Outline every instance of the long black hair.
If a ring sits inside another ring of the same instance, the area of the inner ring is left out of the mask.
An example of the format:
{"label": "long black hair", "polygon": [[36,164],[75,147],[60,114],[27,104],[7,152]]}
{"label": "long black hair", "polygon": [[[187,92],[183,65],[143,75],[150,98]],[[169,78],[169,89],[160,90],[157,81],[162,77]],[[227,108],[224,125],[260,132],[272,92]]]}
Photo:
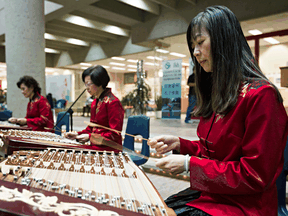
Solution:
{"label": "long black hair", "polygon": [[[238,100],[240,86],[244,81],[251,82],[256,79],[264,80],[271,84],[275,89],[277,93],[279,102],[283,102],[281,95],[276,86],[271,83],[261,71],[254,57],[242,31],[240,24],[233,12],[225,6],[212,6],[207,8],[194,17],[189,26],[187,32],[187,41],[190,53],[196,67],[196,74],[195,72],[197,105],[193,115],[199,116],[208,117],[214,112],[225,115],[231,110]],[[192,46],[192,41],[196,39],[195,34],[203,29],[206,29],[210,37],[211,45],[211,51],[213,63],[212,69],[212,73],[205,72],[198,62],[193,54],[194,50]]]}
{"label": "long black hair", "polygon": [[85,78],[86,76],[90,76],[93,83],[97,86],[102,86],[102,87],[104,90],[107,86],[110,80],[108,73],[105,68],[100,65],[98,65],[90,67],[83,71],[82,75],[82,79],[84,83],[85,82]]}
{"label": "long black hair", "polygon": [[41,93],[41,89],[38,82],[31,76],[25,76],[21,77],[17,83],[18,88],[20,88],[21,84],[23,84],[29,88],[32,87],[34,88],[34,93],[42,94]]}

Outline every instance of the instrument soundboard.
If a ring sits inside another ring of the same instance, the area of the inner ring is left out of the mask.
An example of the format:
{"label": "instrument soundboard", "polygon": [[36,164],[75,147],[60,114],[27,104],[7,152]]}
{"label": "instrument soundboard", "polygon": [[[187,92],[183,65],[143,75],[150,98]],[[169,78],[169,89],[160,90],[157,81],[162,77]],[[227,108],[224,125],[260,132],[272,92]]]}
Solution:
{"label": "instrument soundboard", "polygon": [[[5,211],[17,214],[33,215],[37,214],[42,215],[49,213],[49,215],[96,215],[100,216],[137,215],[153,215],[158,216],[175,215],[174,211],[167,207],[165,203],[153,185],[142,170],[131,161],[130,157],[126,154],[102,151],[78,150],[72,149],[51,148],[41,151],[16,151],[6,159],[0,163],[1,172],[0,173],[0,207]],[[15,202],[19,204],[19,208],[12,207]]]}

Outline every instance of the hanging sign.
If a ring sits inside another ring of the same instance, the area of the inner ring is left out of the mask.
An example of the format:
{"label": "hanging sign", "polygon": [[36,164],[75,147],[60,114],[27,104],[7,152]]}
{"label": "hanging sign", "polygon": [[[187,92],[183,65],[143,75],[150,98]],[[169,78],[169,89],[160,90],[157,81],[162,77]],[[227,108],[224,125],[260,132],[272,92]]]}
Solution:
{"label": "hanging sign", "polygon": [[181,91],[182,69],[182,59],[178,59],[176,60],[171,60],[163,61],[162,64],[163,75],[162,84],[162,118],[165,119],[180,119],[181,117]]}

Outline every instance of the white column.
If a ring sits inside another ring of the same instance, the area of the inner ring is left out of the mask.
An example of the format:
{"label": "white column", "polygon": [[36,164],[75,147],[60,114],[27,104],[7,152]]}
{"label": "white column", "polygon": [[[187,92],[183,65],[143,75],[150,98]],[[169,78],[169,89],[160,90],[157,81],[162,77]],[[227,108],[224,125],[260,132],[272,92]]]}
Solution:
{"label": "white column", "polygon": [[45,42],[44,37],[45,29],[44,6],[44,0],[5,0],[5,37],[7,72],[7,101],[8,109],[12,111],[14,117],[25,117],[27,104],[29,100],[22,95],[16,84],[20,77],[27,75],[33,76],[38,82],[42,90],[41,93],[44,97],[46,95],[45,84]]}

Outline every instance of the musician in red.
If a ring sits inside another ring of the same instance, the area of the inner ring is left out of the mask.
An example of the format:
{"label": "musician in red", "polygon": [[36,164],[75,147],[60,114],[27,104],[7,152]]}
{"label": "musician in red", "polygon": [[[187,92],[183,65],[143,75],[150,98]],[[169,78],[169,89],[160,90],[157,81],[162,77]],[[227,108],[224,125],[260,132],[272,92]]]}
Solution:
{"label": "musician in red", "polygon": [[177,215],[190,216],[194,215],[201,216],[215,215],[228,216],[266,215],[277,216],[277,194],[276,181],[283,168],[284,159],[283,154],[286,143],[288,130],[287,123],[287,115],[284,108],[282,96],[276,86],[267,79],[258,66],[242,31],[240,24],[233,12],[223,6],[214,6],[207,8],[193,19],[187,30],[187,40],[189,49],[196,68],[195,80],[196,86],[197,106],[193,113],[201,118],[196,132],[200,140],[192,141],[178,137],[166,135],[153,138],[147,143],[159,153],[165,153],[172,150],[181,153],[171,155],[160,160],[156,165],[166,171],[176,174],[185,171],[190,171],[190,188],[170,197],[165,201],[169,208],[173,208]]}
{"label": "musician in red", "polygon": [[8,119],[9,122],[17,124],[24,126],[25,125],[32,128],[32,130],[37,131],[50,131],[53,129],[54,123],[53,117],[50,104],[46,98],[40,95],[41,91],[39,84],[33,77],[29,76],[22,76],[17,83],[18,88],[20,88],[22,93],[24,97],[29,98],[29,102],[27,106],[27,113],[25,118],[17,118],[13,117]]}
{"label": "musician in red", "polygon": [[115,143],[122,145],[122,138],[121,133],[123,124],[124,114],[124,110],[120,101],[111,91],[107,86],[110,80],[110,78],[105,68],[99,65],[93,66],[85,70],[82,74],[82,79],[86,87],[89,94],[95,98],[91,105],[91,113],[90,122],[97,124],[104,127],[113,129],[120,132],[120,133],[107,129],[99,127],[92,127],[88,126],[83,130],[77,133],[69,132],[65,134],[65,137],[71,139],[76,139],[80,142],[86,142],[90,140],[91,146],[86,147],[96,150],[105,150],[118,152],[118,150],[102,145],[101,139],[113,141]]}

